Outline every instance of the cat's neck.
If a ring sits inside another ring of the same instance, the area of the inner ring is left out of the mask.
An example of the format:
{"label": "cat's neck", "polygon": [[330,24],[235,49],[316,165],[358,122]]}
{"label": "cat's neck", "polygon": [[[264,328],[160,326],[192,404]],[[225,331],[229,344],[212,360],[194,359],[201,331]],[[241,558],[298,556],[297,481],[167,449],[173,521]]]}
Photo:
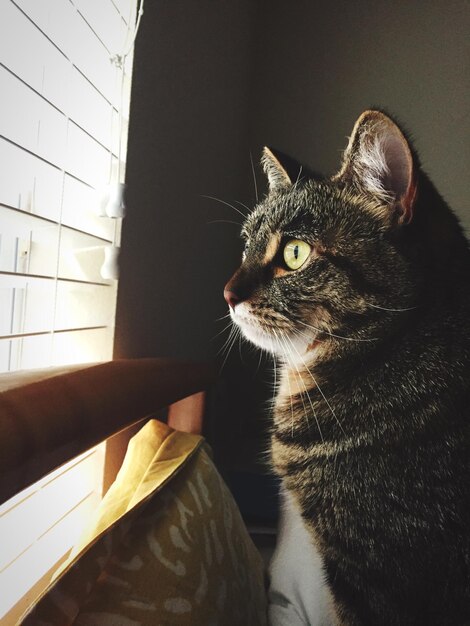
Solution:
{"label": "cat's neck", "polygon": [[[460,335],[459,327],[464,329],[470,308],[464,297],[456,297],[453,302],[429,304],[409,312],[406,320],[396,327],[396,332],[374,342],[347,342],[332,337],[315,350],[294,362],[285,360],[278,367],[278,387],[274,417],[275,429],[286,441],[336,450],[377,443],[404,440],[418,433],[450,426],[444,400],[442,409],[438,405],[449,392],[455,397],[465,394],[467,373],[470,369],[470,336]],[[430,384],[433,388],[435,411],[417,411],[416,406],[427,406]],[[449,361],[448,348],[443,339],[443,325],[454,354]],[[421,416],[414,421],[412,432],[403,415]],[[441,416],[434,422],[436,413]]]}

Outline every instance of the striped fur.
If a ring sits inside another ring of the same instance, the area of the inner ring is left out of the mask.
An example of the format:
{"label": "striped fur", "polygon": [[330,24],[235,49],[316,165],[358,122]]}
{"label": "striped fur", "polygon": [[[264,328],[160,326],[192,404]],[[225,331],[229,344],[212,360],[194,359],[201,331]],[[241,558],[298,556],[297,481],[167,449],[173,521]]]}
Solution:
{"label": "striped fur", "polygon": [[[287,186],[285,172],[276,176],[272,168],[281,167],[278,161],[264,162],[274,184],[266,198],[250,214],[242,230],[247,243],[243,263],[227,286],[241,300],[230,313],[250,341],[274,354],[279,364],[272,439],[272,456],[275,469],[298,504],[316,547],[322,556],[326,577],[335,601],[338,623],[350,626],[457,626],[470,623],[470,253],[459,223],[422,172],[403,135],[390,119],[378,112],[366,112],[356,125],[340,173],[330,181],[301,180]],[[280,272],[283,245],[291,238],[306,240],[315,252],[299,270]],[[280,245],[277,253],[272,250],[274,233]]]}

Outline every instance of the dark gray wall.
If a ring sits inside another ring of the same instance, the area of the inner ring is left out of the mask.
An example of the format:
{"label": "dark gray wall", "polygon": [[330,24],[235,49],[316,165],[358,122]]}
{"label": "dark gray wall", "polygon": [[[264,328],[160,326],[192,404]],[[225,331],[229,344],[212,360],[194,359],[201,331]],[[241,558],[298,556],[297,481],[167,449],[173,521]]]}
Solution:
{"label": "dark gray wall", "polygon": [[464,0],[435,0],[411,2],[407,0],[309,1],[262,0],[257,31],[256,78],[252,92],[250,133],[254,152],[266,142],[310,165],[313,170],[332,175],[338,167],[340,155],[355,120],[363,110],[377,106],[391,113],[410,132],[424,168],[444,197],[470,228],[470,212],[468,192],[468,175],[470,163],[470,124],[469,113],[470,91],[470,4]]}

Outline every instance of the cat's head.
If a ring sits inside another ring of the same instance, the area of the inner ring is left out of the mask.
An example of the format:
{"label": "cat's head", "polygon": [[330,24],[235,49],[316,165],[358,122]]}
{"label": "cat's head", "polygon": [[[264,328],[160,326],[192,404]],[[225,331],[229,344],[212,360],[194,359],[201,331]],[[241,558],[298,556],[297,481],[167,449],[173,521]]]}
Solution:
{"label": "cat's head", "polygon": [[287,351],[301,359],[318,354],[322,349],[339,341],[369,341],[389,309],[412,308],[415,289],[413,273],[401,235],[412,221],[417,193],[416,168],[409,144],[395,123],[379,111],[365,111],[357,121],[345,152],[341,169],[332,179],[322,181],[308,180],[291,180],[285,169],[271,151],[265,147],[262,164],[269,181],[269,194],[255,208],[243,225],[242,234],[246,243],[241,265],[225,287],[224,296],[229,305],[231,316],[247,338],[259,347],[280,355]]}

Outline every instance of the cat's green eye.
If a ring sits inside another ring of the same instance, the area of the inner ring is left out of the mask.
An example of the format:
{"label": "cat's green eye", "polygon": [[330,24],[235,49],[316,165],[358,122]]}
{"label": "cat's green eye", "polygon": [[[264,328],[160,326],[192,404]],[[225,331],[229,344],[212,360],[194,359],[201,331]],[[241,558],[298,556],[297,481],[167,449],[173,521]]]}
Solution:
{"label": "cat's green eye", "polygon": [[310,253],[311,248],[309,244],[300,240],[294,239],[289,241],[288,241],[284,248],[283,256],[286,264],[289,269],[294,270],[299,269],[306,261]]}

